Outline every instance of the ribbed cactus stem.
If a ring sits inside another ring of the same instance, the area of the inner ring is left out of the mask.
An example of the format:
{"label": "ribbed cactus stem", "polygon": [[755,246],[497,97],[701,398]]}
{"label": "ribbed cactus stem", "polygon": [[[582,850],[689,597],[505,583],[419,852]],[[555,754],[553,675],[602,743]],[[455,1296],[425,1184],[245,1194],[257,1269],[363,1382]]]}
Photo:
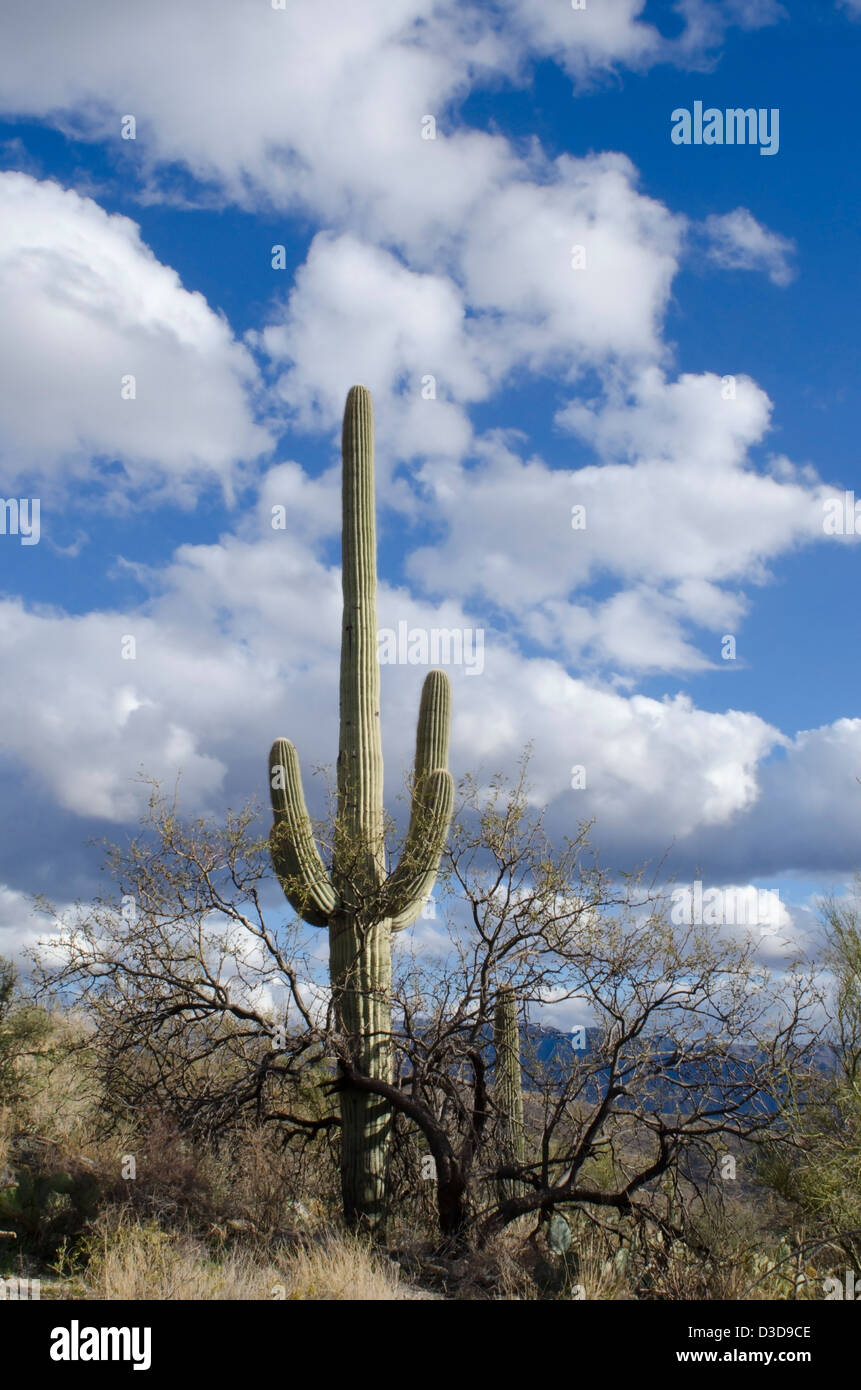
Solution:
{"label": "ribbed cactus stem", "polygon": [[335,890],[349,895],[362,888],[369,892],[379,886],[384,874],[383,816],[383,767],[380,718],[380,669],[377,652],[377,580],[374,493],[374,433],[371,397],[363,387],[352,387],[347,397],[342,434],[342,578],[343,610],[340,673],[340,741],[338,759],[338,831],[344,838],[346,883],[335,881]]}
{"label": "ribbed cactus stem", "polygon": [[[354,913],[336,914],[330,926],[330,976],[338,1026],[345,1039],[352,1062],[367,1075],[391,1083],[392,1077],[391,1022],[391,938],[387,922],[366,927]],[[386,1163],[391,1131],[391,1113],[387,1102],[372,1094],[347,1090],[341,1094],[341,1172],[343,1209],[346,1222],[381,1231],[384,1222]]]}
{"label": "ribbed cactus stem", "polygon": [[[347,395],[342,436],[343,477],[342,558],[343,615],[340,676],[340,734],[337,771],[338,797],[331,875],[318,852],[305,803],[297,754],[289,740],[277,739],[270,752],[270,781],[274,818],[271,840],[273,863],[289,902],[306,923],[329,927],[332,997],[337,1030],[355,1068],[369,1077],[392,1082],[391,1005],[391,932],[414,922],[433,886],[451,818],[454,785],[447,769],[450,698],[447,676],[432,670],[424,683],[419,716],[410,825],[400,863],[388,880],[385,876],[383,782],[377,642],[373,408],[367,389],[355,385]],[[385,1209],[385,1173],[391,1118],[387,1101],[349,1088],[341,1093],[341,1169],[344,1212],[348,1221],[381,1230]]]}
{"label": "ribbed cactus stem", "polygon": [[[330,973],[338,1025],[345,1036],[352,1060],[367,1074],[391,1082],[390,1010],[391,962],[390,933],[385,921],[370,925],[366,914],[385,873],[383,834],[383,768],[379,703],[380,671],[377,655],[376,558],[374,491],[374,433],[371,397],[363,387],[353,387],[348,394],[342,430],[342,583],[343,605],[340,675],[340,742],[337,768],[338,796],[333,879],[342,907],[329,919]],[[346,1220],[379,1227],[384,1217],[385,1169],[391,1118],[387,1103],[366,1093],[345,1093],[342,1100],[342,1194]]]}
{"label": "ribbed cactus stem", "polygon": [[[493,1096],[497,1110],[500,1160],[503,1167],[522,1166],[525,1160],[524,1120],[519,1030],[516,995],[512,986],[502,986],[497,996],[494,1012],[494,1077]],[[522,1188],[515,1179],[504,1179],[498,1184],[501,1200],[518,1195]]]}

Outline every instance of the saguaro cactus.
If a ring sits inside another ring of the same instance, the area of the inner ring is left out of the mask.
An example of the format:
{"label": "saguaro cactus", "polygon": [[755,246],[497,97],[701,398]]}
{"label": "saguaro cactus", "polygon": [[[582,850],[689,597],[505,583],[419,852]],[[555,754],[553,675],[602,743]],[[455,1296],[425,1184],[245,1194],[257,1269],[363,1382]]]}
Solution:
{"label": "saguaro cactus", "polygon": [[[506,1166],[518,1166],[523,1164],[525,1157],[522,1083],[517,1003],[514,988],[502,985],[497,996],[494,1011],[494,1079],[493,1094],[498,1113],[501,1163]],[[516,1180],[504,1179],[499,1182],[499,1193],[501,1201],[517,1195],[522,1189]]]}
{"label": "saguaro cactus", "polygon": [[[386,877],[377,641],[373,410],[369,391],[354,385],[347,395],[342,434],[342,567],[343,613],[340,674],[340,735],[337,768],[337,812],[330,874],[317,848],[305,803],[296,749],[287,739],[277,739],[270,752],[270,782],[274,819],[270,842],[274,867],[290,904],[310,925],[329,928],[331,986],[336,1023],[345,1051],[357,1073],[391,1083],[391,933],[414,923],[433,886],[451,818],[454,785],[447,769],[451,687],[443,671],[430,671],[424,683],[419,712],[410,821],[401,860],[394,871]],[[344,1216],[352,1224],[380,1227],[384,1212],[384,1181],[392,1113],[385,1098],[349,1087],[341,1091],[341,1169]]]}

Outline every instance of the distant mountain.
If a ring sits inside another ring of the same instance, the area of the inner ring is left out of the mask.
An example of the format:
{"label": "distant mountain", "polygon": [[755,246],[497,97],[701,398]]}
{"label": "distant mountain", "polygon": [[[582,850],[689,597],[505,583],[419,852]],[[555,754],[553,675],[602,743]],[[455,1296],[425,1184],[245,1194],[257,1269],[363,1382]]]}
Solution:
{"label": "distant mountain", "polygon": [[[672,1065],[676,1050],[670,1038],[655,1037],[650,1044],[658,1074],[649,1081],[651,1104],[661,1112],[684,1112],[707,1101],[720,1107],[750,1081],[750,1072],[764,1060],[764,1053],[754,1045],[739,1043],[732,1048],[732,1055],[717,1067],[712,1059],[692,1057]],[[524,1074],[524,1088],[528,1090],[540,1084],[542,1076],[558,1081],[579,1065],[593,1063],[603,1034],[601,1029],[584,1027],[567,1032],[539,1025],[528,1025],[521,1029],[521,1046]],[[609,1068],[598,1066],[584,1087],[582,1096],[584,1103],[594,1103],[604,1093]],[[821,1043],[811,1045],[807,1058],[808,1065],[825,1074],[835,1066],[833,1051]],[[747,1099],[743,1109],[747,1111],[760,1107],[771,1113],[779,1107],[776,1094],[759,1091]],[[631,1055],[641,1060],[648,1039],[639,1038]],[[643,1103],[643,1082],[638,1079],[636,1103]],[[624,1097],[618,1103],[624,1107]]]}

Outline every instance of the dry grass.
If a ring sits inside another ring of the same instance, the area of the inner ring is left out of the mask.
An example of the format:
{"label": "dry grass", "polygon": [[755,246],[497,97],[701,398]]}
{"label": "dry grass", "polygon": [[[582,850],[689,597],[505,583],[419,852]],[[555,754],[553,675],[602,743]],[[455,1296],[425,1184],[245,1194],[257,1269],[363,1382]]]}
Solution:
{"label": "dry grass", "polygon": [[37,1076],[38,1082],[26,1106],[27,1128],[51,1141],[73,1149],[81,1148],[90,1134],[97,1099],[92,1080],[75,1049],[86,1041],[86,1030],[80,1020],[55,1014],[52,1018],[53,1030],[46,1042],[52,1049],[52,1058],[40,1060]]}
{"label": "dry grass", "polygon": [[430,1296],[405,1283],[398,1267],[360,1240],[330,1231],[321,1231],[307,1248],[269,1252],[238,1248],[215,1255],[202,1240],[188,1233],[163,1231],[155,1222],[141,1223],[127,1219],[92,1234],[85,1243],[82,1296],[108,1300],[316,1300],[385,1301],[424,1298]]}

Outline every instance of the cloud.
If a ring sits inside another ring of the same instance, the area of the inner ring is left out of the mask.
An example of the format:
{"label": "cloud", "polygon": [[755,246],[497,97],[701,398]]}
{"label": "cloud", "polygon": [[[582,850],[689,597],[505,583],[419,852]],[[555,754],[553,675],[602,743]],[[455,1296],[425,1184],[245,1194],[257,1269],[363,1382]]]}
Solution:
{"label": "cloud", "polygon": [[800,731],[786,743],[783,755],[768,762],[761,771],[761,796],[740,825],[737,843],[718,847],[711,835],[699,837],[697,851],[708,857],[729,855],[735,871],[745,872],[744,865],[756,861],[759,873],[772,874],[795,869],[822,875],[847,872],[857,867],[861,827],[861,719],[842,718],[818,728]]}
{"label": "cloud", "polygon": [[632,371],[663,358],[662,322],[681,248],[683,225],[661,204],[639,193],[634,165],[620,155],[575,160],[568,157],[542,164],[542,182],[518,176],[480,196],[480,185],[458,241],[439,250],[436,268],[423,265],[427,255],[420,245],[412,248],[412,262],[350,234],[318,233],[285,304],[274,310],[264,331],[250,340],[279,366],[287,364],[279,380],[279,392],[300,426],[334,428],[359,361],[363,380],[374,392],[383,454],[401,460],[465,457],[473,443],[468,408],[491,397],[517,374],[554,371],[572,380],[586,371]]}
{"label": "cloud", "polygon": [[[382,460],[467,456],[474,441],[468,410],[523,372],[556,374],[571,382],[587,372],[635,374],[668,358],[661,331],[685,232],[684,220],[638,190],[635,166],[619,154],[548,160],[537,146],[521,153],[502,137],[460,128],[445,117],[451,103],[489,70],[513,71],[512,34],[477,10],[401,0],[365,16],[335,0],[333,14],[302,3],[281,11],[234,3],[215,24],[211,8],[150,6],[132,16],[139,42],[122,30],[124,64],[104,70],[120,38],[115,14],[99,4],[87,11],[60,66],[49,51],[34,91],[7,69],[5,101],[14,110],[49,112],[115,144],[115,155],[153,173],[161,161],[183,160],[193,174],[241,203],[309,209],[332,225],[315,237],[287,303],[249,343],[285,366],[278,392],[298,425],[332,427],[359,360],[380,404]],[[86,266],[88,328],[102,304],[112,325],[101,349],[84,350],[64,417],[53,432],[22,407],[16,422],[18,453],[42,459],[49,444],[68,474],[89,466],[82,457],[118,458],[134,476],[156,462],[155,477],[231,476],[237,460],[255,455],[269,440],[245,413],[257,381],[251,359],[198,296],[188,296],[140,243],[136,227],[80,201],[113,235]],[[565,13],[582,51],[600,66],[611,53],[631,57],[631,36],[663,51],[664,41],[638,19],[643,5],[622,1],[595,11]],[[164,304],[162,318],[139,312],[143,290],[127,304],[101,263],[134,260],[122,283],[141,281]],[[110,398],[110,372],[109,362],[140,366],[136,402]],[[194,75],[232,73],[230,112]],[[547,49],[546,24],[560,22],[559,5],[537,8],[536,53]],[[20,15],[10,45],[25,53],[34,36]],[[119,120],[125,112],[138,121],[137,141],[119,140]],[[422,140],[424,116],[437,111],[437,139]],[[429,410],[421,384],[435,376],[437,397]],[[690,5],[684,14],[689,28],[711,7]],[[193,41],[196,61],[190,69],[180,56]],[[98,44],[85,42],[98,11]]]}
{"label": "cloud", "polygon": [[735,629],[747,608],[737,586],[765,581],[769,563],[799,544],[822,539],[823,498],[833,492],[810,473],[782,462],[766,472],[753,467],[748,453],[764,437],[771,413],[768,398],[750,379],[684,374],[673,382],[653,367],[641,374],[630,392],[613,388],[595,401],[571,403],[557,419],[595,450],[599,463],[554,468],[538,457],[522,458],[501,438],[490,436],[477,443],[478,463],[424,469],[422,478],[445,525],[444,537],[411,553],[406,572],[430,594],[469,597],[492,613],[502,612],[521,634],[564,656],[566,663],[608,663],[613,670],[700,670],[719,654],[716,642],[708,662],[684,637],[684,627],[700,626],[719,635]]}
{"label": "cloud", "polygon": [[681,20],[681,28],[674,38],[666,38],[656,26],[642,19],[647,0],[603,0],[602,4],[583,3],[580,8],[547,0],[508,0],[506,8],[523,37],[527,52],[548,54],[559,61],[580,86],[595,81],[608,72],[623,66],[642,72],[657,63],[671,63],[683,68],[702,68],[710,66],[729,29],[735,26],[751,30],[776,23],[787,14],[778,0],[675,0],[673,17]]}
{"label": "cloud", "polygon": [[673,53],[674,46],[665,42],[657,29],[640,18],[646,0],[612,0],[601,5],[585,5],[577,9],[571,4],[559,5],[543,0],[533,4],[526,0],[508,0],[506,10],[522,36],[522,41],[527,52],[548,54],[560,61],[572,77],[584,82],[620,65],[642,70]]}
{"label": "cloud", "polygon": [[[181,809],[217,813],[254,795],[266,801],[265,757],[273,737],[288,735],[298,747],[309,800],[317,814],[325,810],[325,783],[312,769],[333,765],[337,747],[338,648],[341,614],[340,575],[315,552],[332,528],[333,478],[303,482],[296,464],[283,464],[269,479],[257,509],[241,521],[243,536],[225,535],[215,544],[182,546],[166,568],[148,573],[150,596],[140,608],[76,616],[7,599],[0,607],[0,656],[6,676],[0,695],[0,749],[9,791],[0,875],[16,894],[32,886],[29,854],[40,854],[40,888],[65,899],[87,877],[79,846],[94,831],[135,822],[147,792],[136,780],[141,768],[172,786],[179,768]],[[479,677],[453,665],[452,770],[487,777],[532,741],[532,798],[548,808],[548,831],[557,839],[595,817],[594,838],[605,861],[624,869],[672,850],[671,869],[700,868],[711,883],[756,882],[764,873],[851,868],[861,833],[861,721],[847,720],[792,738],[751,712],[700,710],[686,694],[658,699],[611,689],[597,680],[574,676],[555,658],[523,654],[504,630],[485,621],[481,607],[453,597],[434,602],[384,582],[379,595],[380,626],[486,627],[484,671]],[[382,667],[382,721],[386,767],[386,804],[403,825],[405,777],[410,767],[423,668],[407,665]],[[304,522],[293,531],[272,531],[268,509],[272,496],[291,500]],[[630,627],[654,611],[651,604],[624,617]],[[135,636],[135,659],[123,659],[123,640]],[[37,807],[32,835],[19,809]]]}
{"label": "cloud", "polygon": [[[521,732],[535,741],[530,771],[537,803],[550,803],[553,828],[572,834],[579,820],[597,817],[599,845],[624,843],[629,854],[660,853],[699,825],[725,825],[757,798],[756,764],[780,739],[780,733],[755,716],[734,711],[716,715],[696,708],[685,695],[659,701],[638,695],[629,698],[570,677],[556,662],[507,660],[499,654],[486,662],[489,678],[471,710],[461,712],[461,736],[470,750],[470,761],[494,767],[506,746],[522,746]],[[586,788],[572,788],[572,768],[585,768]]]}
{"label": "cloud", "polygon": [[746,208],[740,207],[729,213],[720,215],[712,214],[705,219],[703,227],[707,243],[707,257],[725,269],[759,270],[767,274],[773,284],[783,287],[792,282],[796,272],[789,259],[796,250],[794,242],[762,226]]}
{"label": "cloud", "polygon": [[45,918],[36,913],[28,896],[24,893],[0,883],[0,958],[16,961],[26,949],[30,948],[46,935],[49,928]]}
{"label": "cloud", "polygon": [[[64,0],[44,0],[37,8],[20,6],[7,16],[0,65],[0,111],[41,119],[109,145],[124,176],[139,176],[152,197],[175,187],[164,166],[179,163],[201,182],[246,205],[305,206],[330,222],[349,208],[354,227],[364,218],[408,232],[429,231],[435,217],[452,227],[462,221],[463,206],[506,156],[505,143],[473,131],[421,145],[422,116],[433,114],[444,129],[453,108],[470,91],[501,79],[524,80],[531,61],[554,56],[579,80],[627,65],[641,70],[656,62],[702,65],[731,24],[753,27],[772,22],[782,11],[768,0],[683,0],[681,33],[670,40],[641,18],[646,0],[603,0],[578,12],[556,0],[504,0],[494,5],[436,0],[387,0],[386,4],[358,7],[350,0],[292,0],[280,10],[258,0],[157,0],[123,11],[108,0],[92,0],[72,19]],[[121,119],[129,113],[137,119],[137,140],[121,141]]]}
{"label": "cloud", "polygon": [[175,271],[161,264],[141,239],[137,225],[54,183],[37,181],[23,173],[0,173],[0,312],[4,325],[0,365],[5,387],[0,405],[0,480],[6,488],[24,476],[46,479],[99,478],[106,488],[190,498],[204,482],[214,480],[229,489],[238,461],[252,458],[270,445],[270,435],[254,421],[250,397],[257,384],[257,371],[249,352],[234,340],[227,323],[210,309],[202,295],[184,290]]}
{"label": "cloud", "polygon": [[[183,684],[203,686],[191,699],[198,719],[207,702],[206,687],[217,675],[191,631],[184,633],[181,647],[163,627],[156,638],[154,624],[137,614],[132,623],[116,615],[94,612],[78,619],[58,613],[29,613],[18,600],[0,603],[0,643],[7,657],[27,673],[27,684],[9,683],[0,697],[1,717],[11,734],[2,741],[4,755],[49,787],[56,805],[76,813],[109,820],[132,820],[142,800],[132,784],[142,764],[154,775],[171,779],[180,766],[191,796],[197,800],[221,782],[224,769],[218,759],[199,750],[199,729],[184,715]],[[157,643],[159,658],[149,661],[149,679],[140,680],[134,660],[123,659],[123,638],[134,636],[141,662],[147,662],[149,644]],[[233,696],[239,699],[240,670],[234,667]],[[224,689],[219,701],[225,708],[231,703],[229,689]],[[51,671],[63,670],[60,683]],[[226,674],[217,665],[222,686]]]}
{"label": "cloud", "polygon": [[[181,766],[183,801],[194,809],[222,803],[231,790],[263,789],[265,755],[272,738],[283,733],[296,740],[305,768],[333,763],[337,742],[337,678],[341,609],[340,576],[293,536],[266,530],[260,514],[261,537],[254,541],[225,537],[216,545],[183,546],[155,583],[145,610],[92,612],[81,618],[8,600],[0,606],[0,657],[7,672],[0,701],[0,753],[29,779],[37,795],[47,790],[57,805],[80,816],[122,822],[135,819],[145,793],[135,782],[139,769],[170,780]],[[454,754],[459,771],[518,749],[540,728],[536,754],[538,794],[553,799],[569,782],[568,765],[592,750],[603,770],[597,804],[629,821],[647,785],[668,799],[660,815],[649,812],[650,831],[716,820],[749,801],[753,765],[778,734],[752,715],[706,715],[682,698],[665,703],[603,691],[573,679],[554,661],[522,658],[499,632],[486,633],[485,671],[478,677],[452,666],[455,695]],[[383,668],[384,730],[393,799],[410,765],[422,669],[407,665]],[[452,599],[439,604],[415,599],[406,589],[380,586],[380,626],[477,627],[477,615]],[[129,635],[135,638],[133,659],[127,659]]]}
{"label": "cloud", "polygon": [[490,197],[476,202],[463,241],[460,263],[466,295],[473,308],[503,316],[503,344],[509,364],[524,363],[534,371],[552,366],[568,374],[618,360],[633,361],[661,356],[660,329],[681,245],[682,224],[664,205],[639,193],[635,166],[625,156],[610,154],[578,159],[564,156],[543,168],[541,182],[514,179]]}
{"label": "cloud", "polygon": [[[505,61],[504,45],[474,11],[462,17],[456,7],[423,0],[391,0],[386,5],[360,9],[348,0],[330,0],[326,7],[302,0],[278,10],[254,0],[190,0],[181,6],[159,0],[122,16],[108,0],[93,0],[74,25],[60,0],[47,0],[39,22],[24,12],[11,16],[0,66],[0,106],[6,111],[49,118],[64,129],[109,143],[125,170],[147,182],[151,196],[164,165],[181,163],[195,179],[244,204],[314,207],[325,218],[354,197],[366,204],[380,198],[406,215],[413,200],[428,206],[428,172],[414,157],[421,146],[421,117],[428,112],[438,112],[468,86],[472,71]],[[135,115],[136,141],[121,141],[121,119]],[[27,66],[34,80],[21,80]],[[63,39],[46,43],[46,33]],[[460,177],[468,178],[468,159]]]}
{"label": "cloud", "polygon": [[374,395],[378,441],[385,452],[401,460],[445,454],[460,457],[470,446],[472,429],[464,406],[489,395],[491,377],[476,338],[467,325],[463,295],[448,277],[411,271],[395,256],[350,236],[316,235],[282,313],[255,340],[276,364],[290,363],[279,379],[279,391],[301,427],[333,429],[340,423],[344,400],[360,362],[362,379]]}

